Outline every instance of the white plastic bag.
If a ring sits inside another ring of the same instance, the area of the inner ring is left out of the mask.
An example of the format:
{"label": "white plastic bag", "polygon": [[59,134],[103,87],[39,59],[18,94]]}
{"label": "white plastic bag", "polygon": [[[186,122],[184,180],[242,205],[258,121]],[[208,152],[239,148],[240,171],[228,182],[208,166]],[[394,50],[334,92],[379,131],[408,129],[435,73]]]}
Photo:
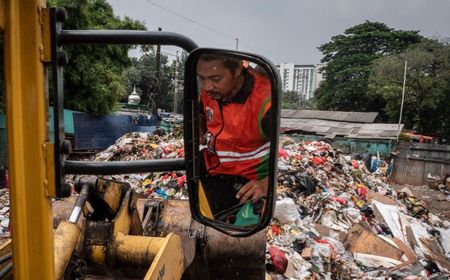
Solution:
{"label": "white plastic bag", "polygon": [[276,201],[276,204],[274,214],[274,218],[276,218],[279,222],[283,224],[295,222],[296,220],[300,218],[300,216],[296,206],[293,200],[290,198],[285,197],[282,200]]}

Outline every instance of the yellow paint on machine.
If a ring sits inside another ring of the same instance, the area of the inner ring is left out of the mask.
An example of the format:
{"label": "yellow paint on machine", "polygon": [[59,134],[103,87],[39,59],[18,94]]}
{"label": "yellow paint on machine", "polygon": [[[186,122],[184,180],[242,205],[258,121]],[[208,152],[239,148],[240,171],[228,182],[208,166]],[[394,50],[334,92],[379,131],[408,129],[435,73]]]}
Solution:
{"label": "yellow paint on machine", "polygon": [[0,15],[4,19],[4,23],[0,22],[4,29],[4,80],[6,96],[6,117],[8,165],[10,180],[11,219],[13,247],[14,279],[55,279],[54,262],[51,199],[47,196],[54,188],[54,181],[50,181],[47,174],[45,150],[44,146],[48,141],[48,131],[47,127],[48,113],[48,104],[44,84],[45,79],[44,66],[41,60],[43,45],[43,33],[41,9],[45,7],[46,1],[42,0],[3,0],[4,7]]}
{"label": "yellow paint on machine", "polygon": [[164,238],[164,241],[146,275],[144,279],[147,280],[180,280],[183,273],[184,267],[184,258],[181,240],[179,236],[171,233]]}
{"label": "yellow paint on machine", "polygon": [[209,203],[207,198],[203,187],[201,181],[199,181],[199,191],[198,196],[199,194],[200,212],[201,210],[202,215],[208,218],[213,220],[214,218],[214,217],[210,208]]}
{"label": "yellow paint on machine", "polygon": [[160,237],[138,236],[129,235],[125,235],[121,233],[118,233],[115,239],[114,244],[115,257],[118,262],[124,264],[136,265],[141,267],[145,267],[151,264],[155,259],[158,253],[164,244],[166,238]]}
{"label": "yellow paint on machine", "polygon": [[68,264],[71,258],[78,241],[79,235],[80,237],[81,230],[78,226],[70,222],[66,221],[62,221],[59,225],[55,233],[54,247],[55,265],[55,269],[56,279],[59,279],[63,277],[66,270]]}

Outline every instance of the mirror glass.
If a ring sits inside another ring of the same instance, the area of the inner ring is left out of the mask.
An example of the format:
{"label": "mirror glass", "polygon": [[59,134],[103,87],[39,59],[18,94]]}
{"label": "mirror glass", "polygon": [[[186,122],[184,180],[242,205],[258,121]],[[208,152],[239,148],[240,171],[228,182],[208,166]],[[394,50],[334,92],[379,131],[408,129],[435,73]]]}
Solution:
{"label": "mirror glass", "polygon": [[268,211],[268,200],[273,198],[274,188],[273,182],[276,140],[276,119],[278,110],[273,110],[273,85],[277,83],[275,77],[268,75],[274,72],[265,61],[255,56],[247,56],[234,52],[222,52],[216,51],[195,53],[195,59],[187,61],[192,64],[189,68],[196,73],[191,73],[195,81],[195,88],[198,101],[198,116],[197,123],[199,140],[197,169],[198,183],[194,185],[197,201],[197,214],[201,216],[201,220],[205,220],[220,228],[251,230],[263,224],[263,220],[270,220],[271,215]]}

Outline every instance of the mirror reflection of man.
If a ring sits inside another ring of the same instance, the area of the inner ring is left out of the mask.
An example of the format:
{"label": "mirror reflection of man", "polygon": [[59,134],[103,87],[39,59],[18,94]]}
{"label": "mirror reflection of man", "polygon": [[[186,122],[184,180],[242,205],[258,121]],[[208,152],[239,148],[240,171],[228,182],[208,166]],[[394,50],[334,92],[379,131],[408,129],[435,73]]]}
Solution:
{"label": "mirror reflection of man", "polygon": [[200,99],[200,131],[202,138],[202,144],[206,144],[207,148],[202,151],[202,182],[213,214],[237,204],[249,201],[256,202],[267,195],[268,187],[268,162],[270,146],[269,135],[269,120],[271,101],[271,87],[270,82],[260,71],[256,71],[238,59],[216,55],[201,55],[197,64],[197,73],[201,88]]}

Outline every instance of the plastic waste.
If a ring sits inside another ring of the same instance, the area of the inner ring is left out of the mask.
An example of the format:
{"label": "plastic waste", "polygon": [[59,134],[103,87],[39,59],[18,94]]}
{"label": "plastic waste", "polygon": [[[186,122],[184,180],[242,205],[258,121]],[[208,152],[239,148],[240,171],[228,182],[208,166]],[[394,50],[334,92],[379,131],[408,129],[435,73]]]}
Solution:
{"label": "plastic waste", "polygon": [[294,202],[291,198],[285,197],[284,199],[276,202],[274,217],[275,218],[281,223],[283,224],[295,222],[296,220],[300,218],[300,216],[296,206]]}

